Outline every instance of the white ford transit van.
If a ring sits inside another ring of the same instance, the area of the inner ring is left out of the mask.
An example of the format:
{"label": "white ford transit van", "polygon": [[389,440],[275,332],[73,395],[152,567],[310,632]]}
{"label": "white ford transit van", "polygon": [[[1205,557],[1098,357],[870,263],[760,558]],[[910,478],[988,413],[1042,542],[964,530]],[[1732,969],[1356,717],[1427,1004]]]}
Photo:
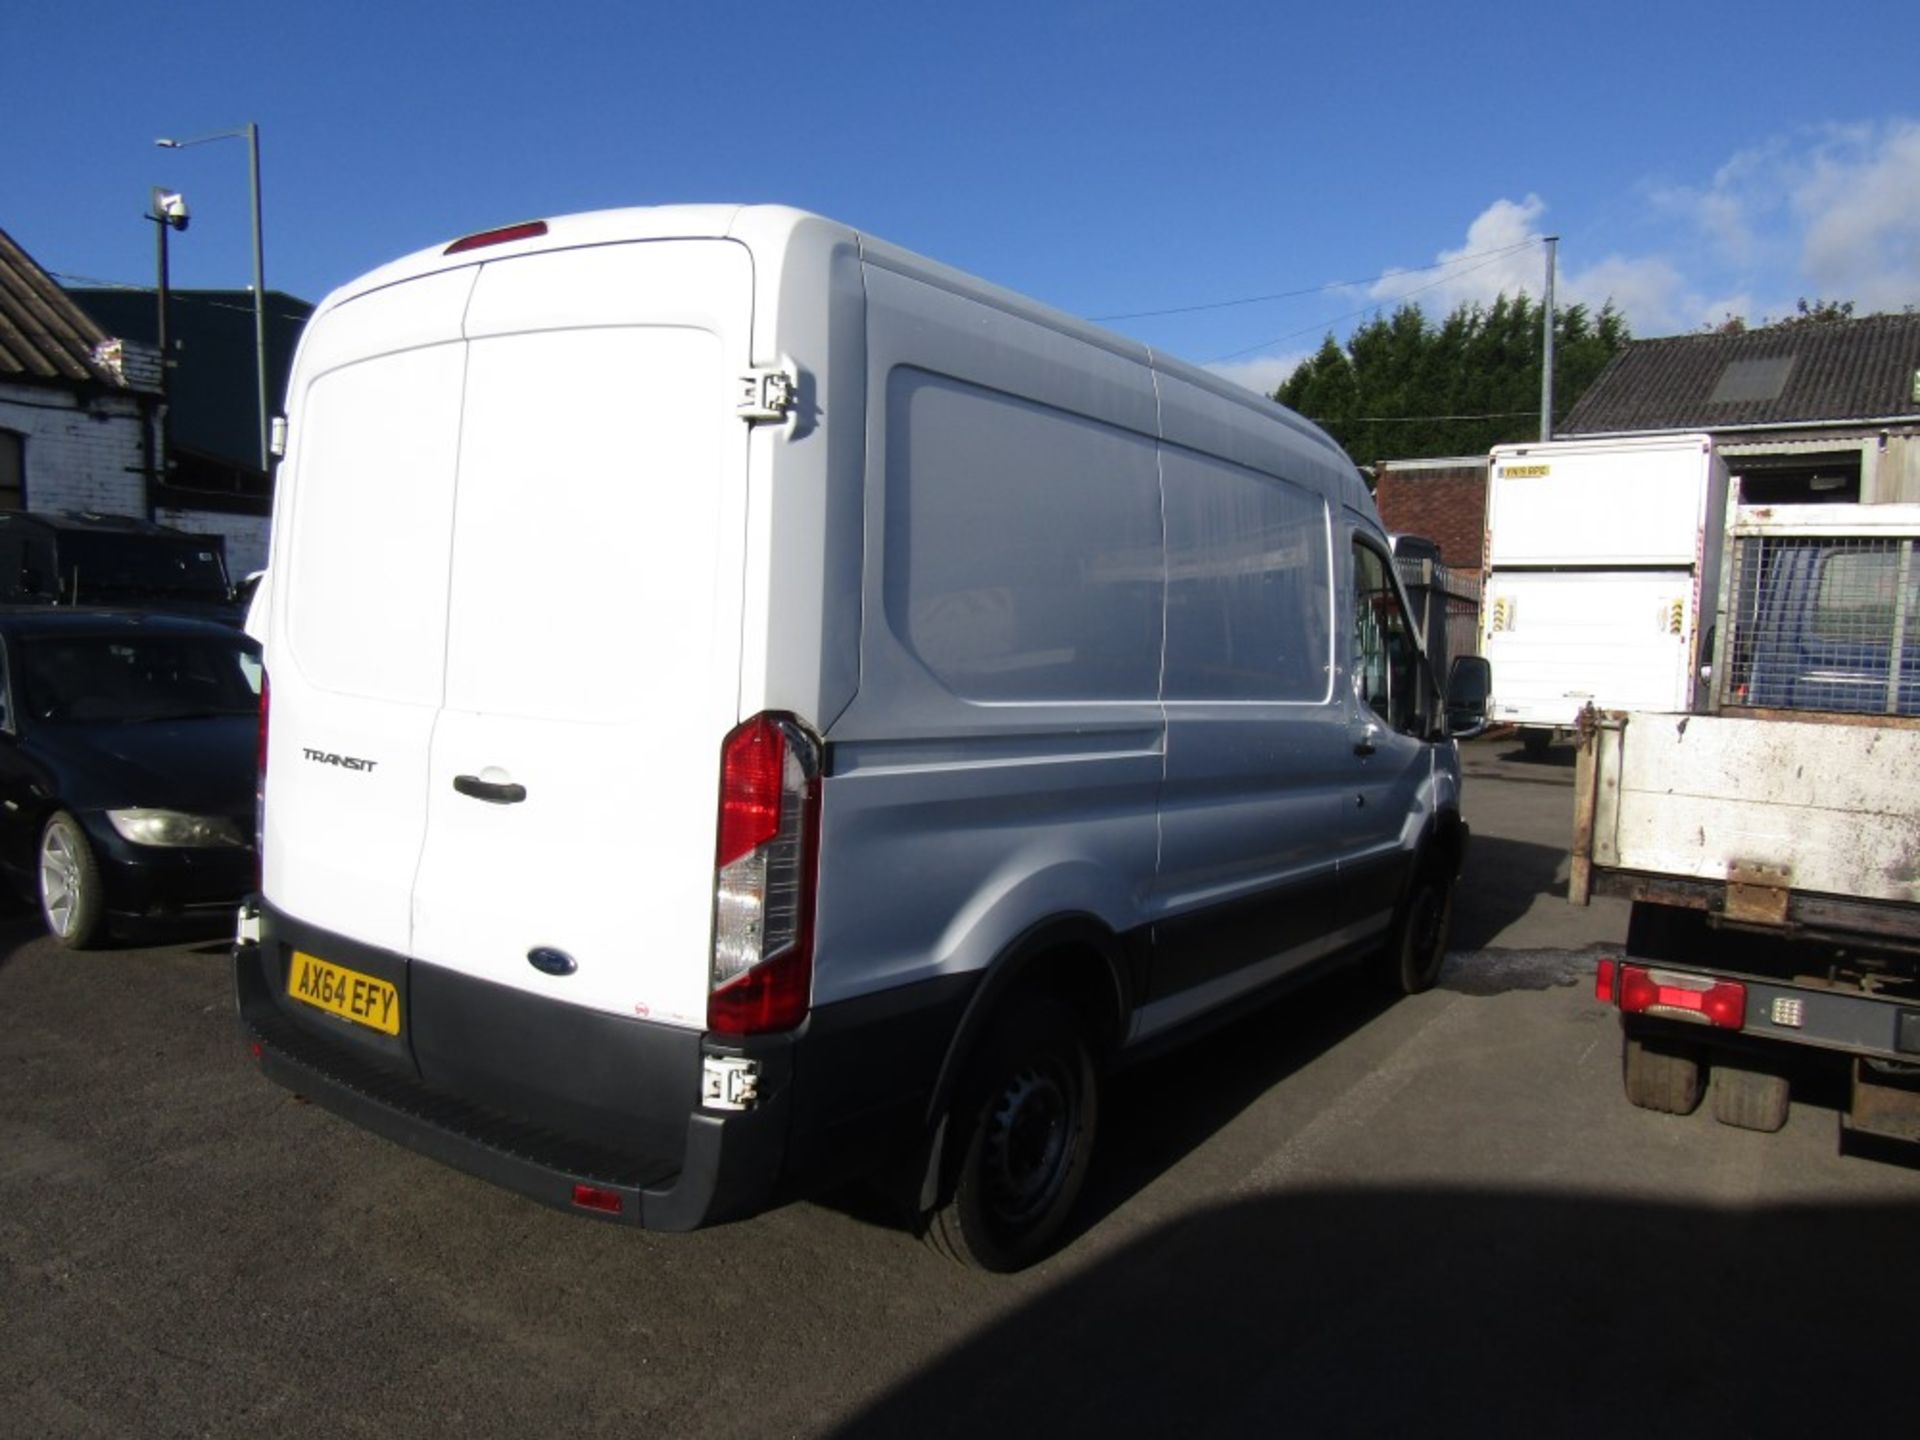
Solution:
{"label": "white ford transit van", "polygon": [[1345,455],[1311,424],[1193,368],[826,220],[778,208],[685,207],[575,215],[472,236],[380,269],[330,296],[308,325],[291,381],[266,606],[262,890],[257,941],[236,949],[238,1004],[269,1076],[400,1143],[563,1208],[671,1230],[742,1216],[863,1167],[893,1185],[941,1248],[989,1269],[1023,1266],[1054,1243],[1087,1169],[1103,1072],[1332,962],[1374,955],[1407,991],[1433,983],[1464,843],[1456,752],[1370,497]]}

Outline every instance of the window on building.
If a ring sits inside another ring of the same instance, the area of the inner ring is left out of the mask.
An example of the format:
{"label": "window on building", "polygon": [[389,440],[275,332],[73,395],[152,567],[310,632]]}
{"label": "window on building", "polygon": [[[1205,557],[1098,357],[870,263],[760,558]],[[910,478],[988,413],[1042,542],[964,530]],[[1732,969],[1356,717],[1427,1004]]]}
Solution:
{"label": "window on building", "polygon": [[0,510],[20,511],[25,509],[25,438],[17,433],[0,428]]}

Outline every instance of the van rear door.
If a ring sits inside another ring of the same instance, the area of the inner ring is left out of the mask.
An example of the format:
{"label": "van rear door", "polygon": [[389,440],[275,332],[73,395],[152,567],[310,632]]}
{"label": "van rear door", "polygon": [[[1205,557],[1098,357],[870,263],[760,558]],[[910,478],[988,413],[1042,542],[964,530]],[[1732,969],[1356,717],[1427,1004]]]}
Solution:
{"label": "van rear door", "polygon": [[[606,1011],[704,1025],[721,740],[737,719],[748,428],[735,414],[733,381],[747,364],[752,285],[748,251],[730,242],[676,240],[547,253],[486,265],[465,321],[469,349],[456,512],[452,528],[444,694],[426,777],[427,833],[414,892],[412,955],[441,967]],[[529,962],[542,949],[578,967],[557,977]]]}
{"label": "van rear door", "polygon": [[466,361],[460,326],[476,273],[471,267],[372,291],[324,313],[305,337],[288,407],[292,426],[287,462],[279,475],[268,642],[273,718],[265,800],[263,890],[269,902],[298,918],[376,947],[404,953],[410,941],[412,888],[424,831],[429,741],[443,690],[448,566]]}
{"label": "van rear door", "polygon": [[[275,722],[266,888],[269,900],[319,926],[468,975],[612,1012],[703,1024],[720,741],[737,718],[748,428],[734,413],[734,380],[747,365],[752,286],[748,251],[724,240],[623,243],[510,257],[392,287],[341,308],[418,309],[414,291],[438,304],[431,344],[362,344],[378,352],[310,385],[288,566],[289,675],[273,672]],[[368,769],[302,763],[290,744],[377,763]],[[528,962],[537,950],[562,955],[574,970],[554,976]]]}

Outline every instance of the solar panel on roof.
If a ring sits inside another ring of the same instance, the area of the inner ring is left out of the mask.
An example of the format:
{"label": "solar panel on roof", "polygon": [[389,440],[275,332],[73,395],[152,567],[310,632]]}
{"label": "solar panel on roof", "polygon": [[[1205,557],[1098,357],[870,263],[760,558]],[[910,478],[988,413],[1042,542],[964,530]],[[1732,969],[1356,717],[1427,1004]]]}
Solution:
{"label": "solar panel on roof", "polygon": [[1724,368],[1709,398],[1709,403],[1765,402],[1780,398],[1794,366],[1795,357],[1790,355],[1731,362]]}

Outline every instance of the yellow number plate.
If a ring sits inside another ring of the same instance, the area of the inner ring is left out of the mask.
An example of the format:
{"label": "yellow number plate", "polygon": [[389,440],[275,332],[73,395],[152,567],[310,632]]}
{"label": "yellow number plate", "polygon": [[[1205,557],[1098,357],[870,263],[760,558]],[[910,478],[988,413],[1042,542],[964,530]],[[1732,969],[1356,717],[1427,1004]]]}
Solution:
{"label": "yellow number plate", "polygon": [[288,972],[288,993],[295,999],[390,1035],[399,1035],[401,1022],[397,987],[381,980],[328,962],[306,953],[295,951]]}

